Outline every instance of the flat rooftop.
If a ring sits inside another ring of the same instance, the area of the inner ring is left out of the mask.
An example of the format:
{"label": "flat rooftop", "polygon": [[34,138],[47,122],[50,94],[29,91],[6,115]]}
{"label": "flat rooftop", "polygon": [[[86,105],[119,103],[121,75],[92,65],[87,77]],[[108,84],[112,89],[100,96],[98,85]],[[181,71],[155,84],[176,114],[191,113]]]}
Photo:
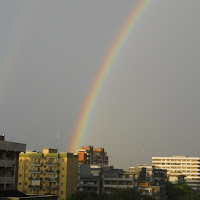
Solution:
{"label": "flat rooftop", "polygon": [[26,148],[26,144],[13,142],[4,141],[0,141],[0,150],[13,151],[21,152],[25,152]]}

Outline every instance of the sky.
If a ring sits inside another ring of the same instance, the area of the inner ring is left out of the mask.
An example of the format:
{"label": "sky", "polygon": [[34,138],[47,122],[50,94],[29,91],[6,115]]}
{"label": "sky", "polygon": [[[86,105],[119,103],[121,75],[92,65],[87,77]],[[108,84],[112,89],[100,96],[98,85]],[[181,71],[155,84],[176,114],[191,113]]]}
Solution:
{"label": "sky", "polygon": [[[58,1],[50,0],[17,0],[1,0],[0,5],[0,111],[0,133],[6,133],[6,140],[15,142],[26,143],[29,150],[40,150],[44,147],[57,148],[61,151],[67,151],[83,105],[101,64],[108,52],[111,45],[139,0],[108,0],[95,1],[91,0],[77,1],[62,0]],[[150,0],[150,3],[123,45],[105,82],[92,112],[86,132],[81,143],[84,146],[104,147],[109,156],[110,163],[117,167],[126,169],[137,164],[151,164],[152,156],[165,156],[178,155],[199,156],[200,122],[200,81],[199,77],[200,69],[200,42],[199,11],[200,1],[192,0]]]}

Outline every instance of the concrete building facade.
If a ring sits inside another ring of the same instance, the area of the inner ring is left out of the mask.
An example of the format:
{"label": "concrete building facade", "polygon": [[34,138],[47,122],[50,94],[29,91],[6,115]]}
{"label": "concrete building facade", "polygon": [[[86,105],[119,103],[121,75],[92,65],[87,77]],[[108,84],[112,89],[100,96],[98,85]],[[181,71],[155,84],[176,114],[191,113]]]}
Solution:
{"label": "concrete building facade", "polygon": [[169,181],[173,183],[175,183],[179,181],[180,177],[184,177],[186,183],[192,187],[193,189],[197,189],[200,188],[200,158],[198,157],[177,156],[176,156],[171,156],[173,157],[152,157],[152,165],[157,169],[166,169],[167,171],[167,176],[169,177]]}
{"label": "concrete building facade", "polygon": [[109,193],[113,192],[117,189],[122,188],[133,188],[134,186],[134,175],[130,172],[125,171],[121,169],[116,169],[112,166],[93,165],[85,164],[80,164],[79,169],[79,173],[78,190],[80,191],[84,191],[100,193]]}
{"label": "concrete building facade", "polygon": [[78,166],[78,157],[70,153],[65,152],[57,153],[57,150],[53,149],[43,149],[43,153],[40,152],[26,151],[26,153],[19,153],[19,161],[18,184],[18,190],[27,193],[42,195],[57,195],[59,200],[66,200],[66,198],[77,191]]}
{"label": "concrete building facade", "polygon": [[19,153],[26,150],[26,144],[24,144],[12,142],[5,141],[5,135],[1,135],[3,136],[0,136],[0,190],[10,190],[15,189],[17,188],[18,176],[18,167]]}
{"label": "concrete building facade", "polygon": [[102,180],[102,192],[105,193],[109,193],[113,192],[117,189],[121,189],[134,188],[135,179],[135,175],[132,173],[128,171],[125,171],[121,169],[115,169],[111,167],[109,168],[105,168],[100,172]]}

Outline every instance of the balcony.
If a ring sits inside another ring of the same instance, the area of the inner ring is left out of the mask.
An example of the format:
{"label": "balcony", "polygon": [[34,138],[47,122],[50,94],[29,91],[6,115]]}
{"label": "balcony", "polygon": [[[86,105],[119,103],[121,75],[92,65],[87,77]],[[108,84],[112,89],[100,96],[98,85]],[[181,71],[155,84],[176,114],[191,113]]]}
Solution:
{"label": "balcony", "polygon": [[31,189],[36,190],[40,190],[42,188],[40,186],[32,185],[27,186]]}
{"label": "balcony", "polygon": [[42,166],[42,163],[38,162],[33,162],[32,161],[31,166]]}
{"label": "balcony", "polygon": [[58,174],[59,172],[59,170],[45,170],[46,174]]}
{"label": "balcony", "polygon": [[87,187],[94,188],[98,188],[100,186],[97,184],[79,184],[79,187],[84,187],[89,188]]}
{"label": "balcony", "polygon": [[49,166],[59,166],[59,162],[47,162],[46,165]]}
{"label": "balcony", "polygon": [[29,177],[29,180],[41,180],[42,182],[42,178],[34,177]]}
{"label": "balcony", "polygon": [[29,170],[30,173],[39,174],[44,172],[41,170]]}
{"label": "balcony", "polygon": [[46,186],[45,189],[50,190],[58,190],[59,187],[57,186]]}
{"label": "balcony", "polygon": [[58,182],[58,178],[45,178],[46,181],[51,182]]}

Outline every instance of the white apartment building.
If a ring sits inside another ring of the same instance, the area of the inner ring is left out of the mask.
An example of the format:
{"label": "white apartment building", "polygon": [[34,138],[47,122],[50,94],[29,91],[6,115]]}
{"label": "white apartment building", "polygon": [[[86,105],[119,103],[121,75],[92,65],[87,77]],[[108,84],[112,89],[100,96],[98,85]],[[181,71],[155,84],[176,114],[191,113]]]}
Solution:
{"label": "white apartment building", "polygon": [[155,168],[160,169],[167,169],[167,176],[169,177],[169,181],[174,183],[178,182],[178,179],[182,176],[184,176],[184,179],[188,185],[189,185],[194,189],[200,188],[200,157],[196,157],[178,156],[174,156],[170,157],[152,157],[152,164]]}

